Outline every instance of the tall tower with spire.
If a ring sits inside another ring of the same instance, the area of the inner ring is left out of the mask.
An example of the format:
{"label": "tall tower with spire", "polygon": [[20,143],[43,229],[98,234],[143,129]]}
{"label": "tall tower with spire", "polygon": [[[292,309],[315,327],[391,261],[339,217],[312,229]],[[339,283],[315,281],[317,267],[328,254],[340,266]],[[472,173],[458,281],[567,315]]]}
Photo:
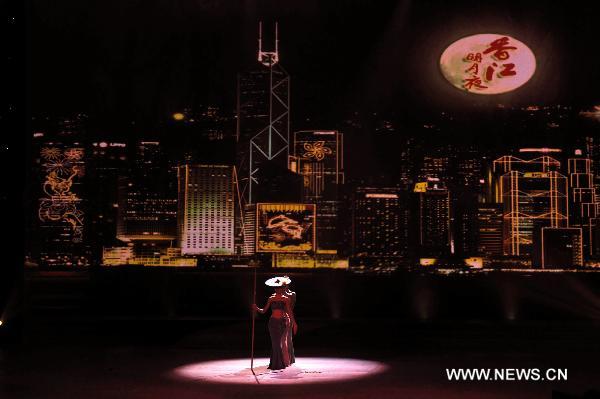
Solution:
{"label": "tall tower with spire", "polygon": [[278,23],[274,24],[274,48],[270,51],[265,50],[263,43],[263,35],[262,22],[260,22],[258,36],[257,69],[238,75],[237,96],[237,158],[238,184],[242,205],[249,205],[265,199],[265,185],[261,186],[261,177],[265,174],[273,175],[275,169],[286,170],[289,154],[290,108],[290,77],[280,63],[278,29]]}

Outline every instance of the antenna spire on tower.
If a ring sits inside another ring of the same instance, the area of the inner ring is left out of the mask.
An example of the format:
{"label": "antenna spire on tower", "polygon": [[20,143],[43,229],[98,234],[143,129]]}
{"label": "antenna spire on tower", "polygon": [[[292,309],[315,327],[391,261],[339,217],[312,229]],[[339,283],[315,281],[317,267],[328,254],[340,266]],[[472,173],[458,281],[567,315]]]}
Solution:
{"label": "antenna spire on tower", "polygon": [[275,22],[275,52],[277,55],[278,57],[278,46],[279,42],[278,35],[278,22]]}
{"label": "antenna spire on tower", "polygon": [[259,21],[258,43],[258,61],[260,62],[262,61],[261,57],[262,53],[262,21]]}
{"label": "antenna spire on tower", "polygon": [[259,35],[258,42],[259,42],[258,49],[258,61],[264,65],[270,67],[278,63],[279,62],[278,47],[279,43],[278,34],[278,24],[279,23],[275,22],[275,45],[274,51],[263,51],[262,44],[262,21],[259,21]]}

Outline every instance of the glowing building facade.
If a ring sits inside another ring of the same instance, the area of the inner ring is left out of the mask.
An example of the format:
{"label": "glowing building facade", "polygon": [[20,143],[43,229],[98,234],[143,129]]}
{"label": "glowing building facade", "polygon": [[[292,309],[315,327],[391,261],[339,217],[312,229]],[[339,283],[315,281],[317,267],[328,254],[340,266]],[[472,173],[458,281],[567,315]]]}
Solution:
{"label": "glowing building facade", "polygon": [[452,220],[451,225],[453,248],[454,253],[463,256],[472,256],[478,253],[477,240],[478,201],[481,196],[482,158],[480,151],[472,147],[458,148],[451,163],[452,168],[448,181],[448,186],[451,193],[451,208]]}
{"label": "glowing building facade", "polygon": [[424,256],[433,257],[446,255],[451,252],[450,207],[450,193],[443,183],[436,178],[430,178],[425,182],[416,183],[414,191],[418,197],[417,202],[418,240],[420,256]]}
{"label": "glowing building facade", "polygon": [[31,172],[33,183],[30,189],[31,195],[26,202],[26,206],[30,209],[26,239],[28,243],[27,257],[41,266],[87,266],[91,262],[88,241],[88,195],[85,189],[87,174],[86,164],[90,155],[85,146],[87,117],[84,113],[62,118],[32,118],[34,131],[32,142],[33,148],[32,157],[34,161]]}
{"label": "glowing building facade", "polygon": [[478,232],[477,237],[477,247],[478,253],[488,259],[492,259],[497,258],[503,255],[503,218],[502,216],[503,208],[501,204],[493,203],[482,203],[478,205],[477,224],[477,228]]}
{"label": "glowing building facade", "polygon": [[323,251],[338,251],[339,240],[337,228],[340,204],[339,197],[339,187],[344,183],[343,160],[343,135],[336,131],[300,131],[294,133],[293,154],[290,158],[290,169],[302,176],[302,202],[316,204],[317,208],[317,249]]}
{"label": "glowing building facade", "polygon": [[39,248],[39,262],[44,265],[87,265],[89,261],[84,240],[85,208],[82,185],[85,174],[85,148],[78,142],[69,143],[54,141],[45,143],[41,146],[38,159],[42,181],[37,213],[38,218]]}
{"label": "glowing building facade", "polygon": [[544,227],[551,227],[556,228],[568,226],[568,183],[567,178],[559,173],[560,162],[550,156],[544,155],[528,160],[510,156],[504,156],[494,162],[494,171],[502,173],[500,184],[500,194],[503,206],[503,254],[514,256],[528,256],[533,255],[534,245],[534,234],[538,234],[539,230]]}
{"label": "glowing building facade", "polygon": [[183,255],[232,255],[234,251],[235,192],[235,171],[233,166],[225,165],[183,165],[178,168],[178,239]]}
{"label": "glowing building facade", "polygon": [[597,188],[594,184],[594,175],[592,167],[593,163],[589,158],[578,157],[568,159],[568,171],[570,191],[569,194],[569,226],[581,228],[583,253],[585,258],[592,258],[600,256],[600,248],[598,248],[598,241],[600,234],[600,200]]}
{"label": "glowing building facade", "polygon": [[138,142],[136,158],[134,164],[127,175],[119,176],[118,189],[118,205],[117,238],[124,242],[136,242],[143,246],[144,242],[159,241],[168,243],[176,239],[176,227],[177,201],[175,184],[176,180],[174,171],[166,165],[162,158],[159,142],[149,141]]}
{"label": "glowing building facade", "polygon": [[408,258],[408,246],[409,216],[408,203],[405,192],[395,187],[385,188],[357,187],[354,193],[352,204],[352,253],[357,262],[366,266],[388,265],[396,268],[398,263]]}
{"label": "glowing building facade", "polygon": [[86,185],[89,202],[86,231],[89,236],[94,238],[89,242],[94,262],[101,261],[104,247],[109,247],[120,244],[116,240],[117,232],[118,204],[118,185],[119,177],[127,171],[128,161],[128,147],[126,143],[114,141],[93,141],[87,150],[88,180],[94,183]]}

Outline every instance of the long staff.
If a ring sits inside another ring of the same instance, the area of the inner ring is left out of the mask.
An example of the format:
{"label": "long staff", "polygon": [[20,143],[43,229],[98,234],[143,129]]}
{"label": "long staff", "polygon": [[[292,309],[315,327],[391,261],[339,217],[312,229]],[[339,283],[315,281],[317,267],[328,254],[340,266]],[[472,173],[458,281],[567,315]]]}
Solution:
{"label": "long staff", "polygon": [[[253,307],[252,315],[252,319],[251,342],[251,369],[252,373],[256,376],[256,375],[253,368],[254,358],[254,352],[255,330],[255,325],[256,311]],[[256,271],[256,266],[258,265],[254,264],[253,290],[253,304],[256,304],[256,276],[257,272]]]}

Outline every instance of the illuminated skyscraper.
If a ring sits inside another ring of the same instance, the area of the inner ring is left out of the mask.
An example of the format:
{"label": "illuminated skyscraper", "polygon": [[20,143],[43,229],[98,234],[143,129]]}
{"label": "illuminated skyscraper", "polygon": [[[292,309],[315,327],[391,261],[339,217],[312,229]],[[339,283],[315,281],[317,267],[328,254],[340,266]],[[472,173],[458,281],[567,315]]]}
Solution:
{"label": "illuminated skyscraper", "polygon": [[408,253],[408,241],[409,219],[408,203],[405,192],[397,188],[381,188],[359,187],[354,192],[352,208],[352,249],[353,255],[358,262],[369,266],[386,265],[385,267],[397,267],[398,263],[406,260]]}
{"label": "illuminated skyscraper", "polygon": [[317,205],[317,249],[328,251],[337,251],[339,240],[337,229],[338,225],[339,201],[339,187],[344,183],[343,160],[343,135],[336,131],[300,131],[294,133],[294,140],[293,155],[290,162],[290,169],[303,177],[302,201],[306,203],[313,203]]}
{"label": "illuminated skyscraper", "polygon": [[594,186],[594,175],[592,169],[593,164],[591,159],[580,157],[568,159],[568,168],[570,192],[569,195],[569,225],[572,227],[580,227],[582,235],[582,244],[584,257],[588,258],[600,255],[600,248],[597,248],[597,238],[600,234],[599,228],[600,206],[597,190]]}
{"label": "illuminated skyscraper", "polygon": [[441,256],[449,254],[451,250],[450,211],[450,194],[445,185],[436,178],[430,178],[425,182],[416,183],[414,191],[418,196],[417,210],[419,251],[421,256]]}
{"label": "illuminated skyscraper", "polygon": [[183,255],[230,255],[234,253],[234,232],[235,194],[234,167],[226,165],[183,165],[178,168],[178,238]]}
{"label": "illuminated skyscraper", "polygon": [[343,135],[336,131],[299,131],[294,133],[294,148],[291,169],[304,177],[303,192],[303,198],[308,201],[316,201],[326,199],[337,199],[337,189],[339,185],[344,183],[343,162]]}
{"label": "illuminated skyscraper", "polygon": [[503,231],[502,204],[492,203],[482,203],[478,205],[478,215],[477,219],[478,239],[477,243],[478,253],[489,259],[493,259],[503,255],[503,250]]}
{"label": "illuminated skyscraper", "polygon": [[102,259],[103,247],[111,247],[118,244],[116,237],[118,210],[118,178],[127,171],[128,161],[127,147],[126,143],[113,141],[93,141],[87,150],[88,156],[88,179],[87,192],[89,200],[88,213],[88,221],[86,225],[86,231],[93,239],[89,242],[92,252],[93,261],[97,262]]}
{"label": "illuminated skyscraper", "polygon": [[135,161],[128,175],[119,177],[118,201],[117,239],[126,242],[137,242],[143,245],[143,241],[160,241],[168,243],[176,239],[176,223],[177,203],[175,183],[176,179],[173,172],[162,159],[159,142],[145,141],[138,143]]}
{"label": "illuminated skyscraper", "polygon": [[423,146],[426,148],[422,163],[417,175],[418,182],[437,181],[439,187],[444,187],[451,193],[449,206],[450,212],[449,234],[450,238],[450,253],[462,256],[474,256],[477,252],[477,202],[481,192],[482,162],[483,155],[478,148],[468,145],[446,144],[435,147]]}
{"label": "illuminated skyscraper", "polygon": [[482,177],[482,157],[480,152],[476,148],[470,147],[458,148],[450,162],[452,169],[448,181],[448,186],[451,193],[451,213],[452,217],[451,228],[454,246],[454,253],[464,256],[473,256],[478,252],[477,243],[477,224],[478,214],[477,201],[480,196],[482,186],[480,182]]}
{"label": "illuminated skyscraper", "polygon": [[[503,255],[522,256],[528,256],[533,254],[534,244],[534,235],[543,227],[568,227],[567,203],[568,187],[567,178],[556,171],[560,166],[560,162],[546,155],[542,155],[532,159],[526,160],[510,156],[504,156],[494,162],[494,171],[503,173],[500,182],[500,193],[503,205]],[[539,152],[533,150],[529,151],[520,150],[522,152]]]}
{"label": "illuminated skyscraper", "polygon": [[[289,115],[290,77],[279,62],[277,24],[275,24],[275,36],[274,51],[262,51],[262,22],[259,28],[259,43],[258,54],[259,70],[238,75],[237,100],[237,166],[241,196],[244,204],[256,203],[257,192],[262,190],[259,177],[261,168],[267,167],[267,161],[271,165],[276,163],[286,169],[289,152]],[[263,199],[269,192],[261,192],[260,195]]]}
{"label": "illuminated skyscraper", "polygon": [[56,142],[51,142],[41,148],[40,155],[42,172],[45,176],[42,186],[43,193],[39,199],[38,218],[40,225],[39,231],[42,244],[40,255],[40,262],[50,264],[73,264],[75,255],[83,255],[84,235],[85,211],[82,195],[82,180],[85,174],[84,149],[79,143],[68,144]]}
{"label": "illuminated skyscraper", "polygon": [[83,141],[85,116],[80,114],[73,118],[65,118],[58,121],[51,121],[46,132],[35,132],[33,142],[36,149],[34,155],[35,163],[34,167],[36,182],[33,192],[37,200],[35,204],[35,219],[32,224],[31,245],[31,257],[42,265],[81,266],[89,264],[89,248],[87,244],[85,226],[87,222],[84,180],[86,173],[86,153]]}

